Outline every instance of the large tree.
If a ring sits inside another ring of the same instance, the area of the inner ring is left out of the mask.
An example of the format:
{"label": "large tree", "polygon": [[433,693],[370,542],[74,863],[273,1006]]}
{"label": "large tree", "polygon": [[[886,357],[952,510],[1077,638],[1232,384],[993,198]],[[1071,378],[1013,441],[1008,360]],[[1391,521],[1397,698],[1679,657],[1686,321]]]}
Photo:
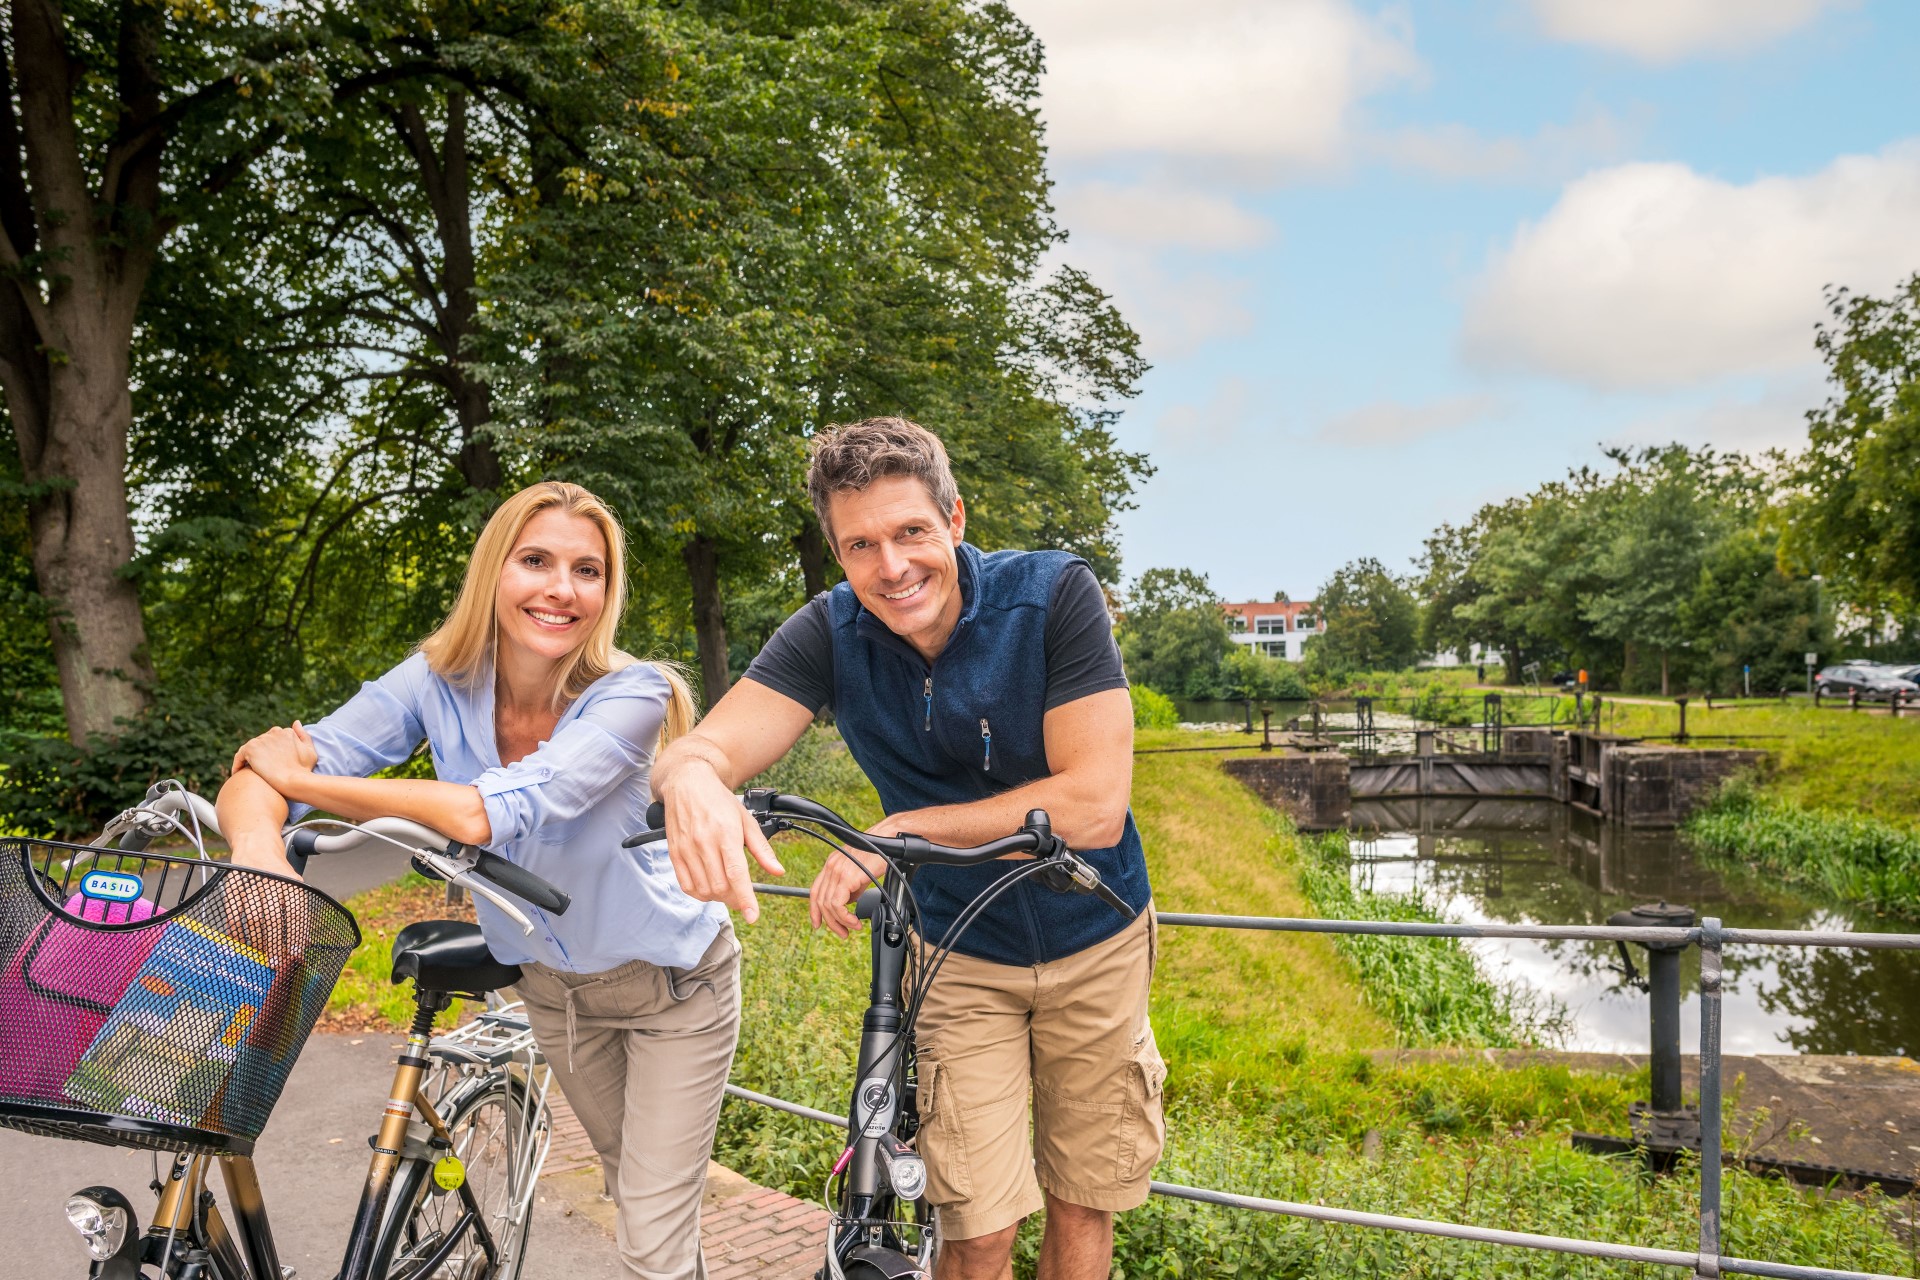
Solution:
{"label": "large tree", "polygon": [[168,238],[200,220],[219,217],[240,183],[292,129],[331,105],[417,73],[419,55],[353,6],[245,7],[152,4],[134,0],[63,7],[54,0],[13,0],[0,44],[0,387],[19,453],[38,594],[45,603],[70,738],[107,734],[146,705],[152,676],[138,590],[128,568],[135,549],[127,486],[133,344],[150,281]]}

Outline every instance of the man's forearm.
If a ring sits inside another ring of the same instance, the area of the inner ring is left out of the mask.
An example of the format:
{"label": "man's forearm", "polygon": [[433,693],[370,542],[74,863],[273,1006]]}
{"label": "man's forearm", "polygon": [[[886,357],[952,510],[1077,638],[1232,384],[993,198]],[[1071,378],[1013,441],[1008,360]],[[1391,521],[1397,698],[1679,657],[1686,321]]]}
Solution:
{"label": "man's forearm", "polygon": [[1046,810],[1054,831],[1074,849],[1102,849],[1118,843],[1124,830],[1127,801],[1124,789],[1117,796],[1110,784],[1092,784],[1068,774],[1056,774],[978,801],[906,811],[888,816],[884,826],[895,832],[906,831],[949,846],[978,845],[1018,831],[1031,809]]}
{"label": "man's forearm", "polygon": [[663,799],[676,779],[689,769],[709,768],[725,788],[732,791],[741,781],[733,776],[734,768],[726,752],[716,743],[695,731],[679,738],[669,745],[654,762],[650,780],[653,796]]}

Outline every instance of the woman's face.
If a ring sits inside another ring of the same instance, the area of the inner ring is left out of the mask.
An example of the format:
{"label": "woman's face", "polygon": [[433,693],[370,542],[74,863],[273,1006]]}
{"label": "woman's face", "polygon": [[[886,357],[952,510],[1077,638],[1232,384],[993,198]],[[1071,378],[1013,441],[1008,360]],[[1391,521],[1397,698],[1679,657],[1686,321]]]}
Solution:
{"label": "woman's face", "polygon": [[538,513],[525,524],[503,567],[496,597],[496,612],[502,649],[513,648],[552,662],[565,658],[584,641],[606,605],[607,545],[598,527],[589,519],[550,508]]}

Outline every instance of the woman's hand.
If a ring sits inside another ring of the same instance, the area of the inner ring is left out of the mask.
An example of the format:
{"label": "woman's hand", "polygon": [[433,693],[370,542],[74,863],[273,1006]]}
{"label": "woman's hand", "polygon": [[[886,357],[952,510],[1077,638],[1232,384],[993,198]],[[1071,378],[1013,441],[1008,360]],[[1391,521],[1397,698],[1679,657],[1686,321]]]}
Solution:
{"label": "woman's hand", "polygon": [[290,728],[276,727],[250,740],[239,749],[234,758],[232,771],[236,773],[243,767],[249,768],[282,795],[291,798],[290,788],[297,787],[300,776],[310,775],[317,761],[317,750],[304,727],[296,719]]}

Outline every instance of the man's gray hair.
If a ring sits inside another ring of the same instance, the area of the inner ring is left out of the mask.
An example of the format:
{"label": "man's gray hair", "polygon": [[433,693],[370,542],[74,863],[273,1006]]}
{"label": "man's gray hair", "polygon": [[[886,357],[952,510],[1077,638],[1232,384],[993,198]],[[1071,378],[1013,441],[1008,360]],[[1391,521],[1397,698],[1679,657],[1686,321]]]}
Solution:
{"label": "man's gray hair", "polygon": [[878,479],[904,475],[921,481],[943,515],[951,517],[959,498],[944,444],[931,432],[914,422],[898,417],[875,417],[848,424],[828,426],[815,434],[810,445],[811,458],[807,476],[808,493],[820,525],[831,543],[833,539],[827,508],[832,494],[863,491]]}

